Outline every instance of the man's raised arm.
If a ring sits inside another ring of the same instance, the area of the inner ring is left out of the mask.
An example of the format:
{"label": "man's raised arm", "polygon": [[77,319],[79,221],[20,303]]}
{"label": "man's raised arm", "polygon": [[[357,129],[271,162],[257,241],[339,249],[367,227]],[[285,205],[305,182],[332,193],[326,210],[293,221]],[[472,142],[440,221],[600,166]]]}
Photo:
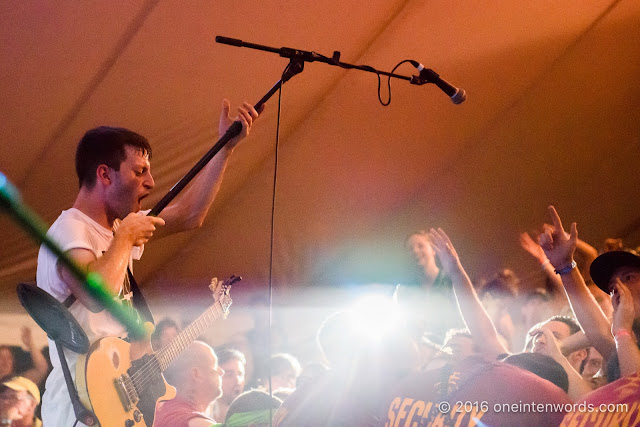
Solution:
{"label": "man's raised arm", "polygon": [[495,359],[501,354],[508,353],[508,351],[499,340],[495,326],[480,301],[466,272],[461,264],[457,253],[449,238],[443,230],[439,228],[430,230],[430,236],[443,268],[450,277],[460,312],[471,334],[475,347],[482,349],[482,353],[491,359]]}
{"label": "man's raised arm", "polygon": [[238,107],[238,116],[234,118],[229,117],[230,109],[230,103],[224,99],[219,124],[219,136],[223,135],[235,120],[239,120],[242,124],[242,130],[240,134],[228,142],[200,172],[175,202],[166,207],[159,215],[166,223],[166,227],[158,231],[154,237],[160,238],[170,234],[197,228],[201,226],[220,188],[224,172],[231,154],[238,143],[249,134],[254,120],[258,118],[259,113],[250,104],[245,102],[242,107]]}
{"label": "man's raised arm", "polygon": [[576,223],[572,223],[570,233],[566,233],[558,214],[553,206],[548,207],[552,221],[553,227],[546,227],[539,238],[540,244],[554,269],[560,276],[573,311],[589,340],[605,359],[609,359],[615,352],[615,344],[612,336],[610,323],[586,285],[580,272],[577,268],[573,257],[576,249],[578,235]]}

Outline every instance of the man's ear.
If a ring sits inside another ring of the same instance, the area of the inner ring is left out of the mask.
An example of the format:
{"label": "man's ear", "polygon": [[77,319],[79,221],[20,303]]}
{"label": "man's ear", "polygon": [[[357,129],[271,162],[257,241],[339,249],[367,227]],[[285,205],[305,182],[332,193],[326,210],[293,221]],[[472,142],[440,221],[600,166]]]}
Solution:
{"label": "man's ear", "polygon": [[106,165],[102,164],[97,167],[96,172],[96,181],[99,182],[103,183],[104,185],[108,185],[111,183],[110,168]]}
{"label": "man's ear", "polygon": [[582,360],[586,359],[588,357],[588,353],[587,349],[583,349],[581,350],[582,354],[581,353]]}
{"label": "man's ear", "polygon": [[586,349],[582,349],[580,350],[575,352],[575,359],[581,361],[585,360],[588,356],[588,353]]}
{"label": "man's ear", "polygon": [[201,373],[199,368],[197,367],[191,367],[190,370],[189,369],[191,379],[195,381],[199,381],[201,378]]}

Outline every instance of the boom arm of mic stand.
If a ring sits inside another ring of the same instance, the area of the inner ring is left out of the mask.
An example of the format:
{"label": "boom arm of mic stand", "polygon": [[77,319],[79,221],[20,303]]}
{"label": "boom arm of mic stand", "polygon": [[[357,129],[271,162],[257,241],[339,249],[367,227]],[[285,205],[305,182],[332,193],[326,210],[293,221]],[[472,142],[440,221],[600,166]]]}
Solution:
{"label": "boom arm of mic stand", "polygon": [[278,48],[247,42],[237,39],[220,36],[215,37],[216,42],[233,46],[250,48],[279,54],[282,57],[293,59],[299,59],[306,62],[321,62],[346,69],[355,69],[404,80],[411,81],[411,77],[378,70],[370,66],[355,65],[339,61],[340,52],[335,51],[332,58],[313,52],[284,47]]}
{"label": "boom arm of mic stand", "polygon": [[[227,130],[226,132],[218,141],[171,189],[151,210],[148,215],[157,216],[186,186],[196,175],[230,140],[239,135],[242,130],[242,125],[240,121],[235,121]],[[304,62],[298,59],[292,58],[281,79],[255,104],[254,109],[259,110],[267,100],[273,96],[281,86],[293,76],[302,72],[304,66]]]}

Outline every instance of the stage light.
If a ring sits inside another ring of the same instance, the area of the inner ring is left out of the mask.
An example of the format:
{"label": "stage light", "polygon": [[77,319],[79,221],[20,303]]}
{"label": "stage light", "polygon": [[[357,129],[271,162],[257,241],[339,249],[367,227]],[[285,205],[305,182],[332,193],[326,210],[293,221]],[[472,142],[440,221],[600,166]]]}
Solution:
{"label": "stage light", "polygon": [[360,333],[372,339],[381,337],[386,333],[401,326],[404,320],[403,313],[399,310],[398,306],[392,297],[375,294],[362,296],[352,307],[354,325]]}

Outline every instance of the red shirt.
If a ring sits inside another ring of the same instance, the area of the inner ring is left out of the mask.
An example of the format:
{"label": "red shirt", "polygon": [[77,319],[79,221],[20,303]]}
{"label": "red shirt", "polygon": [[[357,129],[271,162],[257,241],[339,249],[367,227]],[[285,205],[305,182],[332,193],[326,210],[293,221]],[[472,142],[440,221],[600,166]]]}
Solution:
{"label": "red shirt", "polygon": [[191,403],[179,397],[175,397],[174,399],[159,403],[157,408],[153,426],[156,427],[188,427],[189,420],[196,418],[202,418],[214,424],[214,420],[210,418],[205,414],[196,410]]}
{"label": "red shirt", "polygon": [[561,426],[633,426],[640,425],[640,372],[620,379],[605,386],[601,387],[585,396],[583,401],[576,402],[575,410],[566,414]]}
{"label": "red shirt", "polygon": [[558,387],[550,382],[517,367],[499,362],[491,362],[470,358],[451,368],[438,369],[421,373],[415,374],[401,382],[384,405],[384,411],[380,419],[380,426],[511,426],[519,425],[556,426],[561,422],[571,402],[567,395]]}

